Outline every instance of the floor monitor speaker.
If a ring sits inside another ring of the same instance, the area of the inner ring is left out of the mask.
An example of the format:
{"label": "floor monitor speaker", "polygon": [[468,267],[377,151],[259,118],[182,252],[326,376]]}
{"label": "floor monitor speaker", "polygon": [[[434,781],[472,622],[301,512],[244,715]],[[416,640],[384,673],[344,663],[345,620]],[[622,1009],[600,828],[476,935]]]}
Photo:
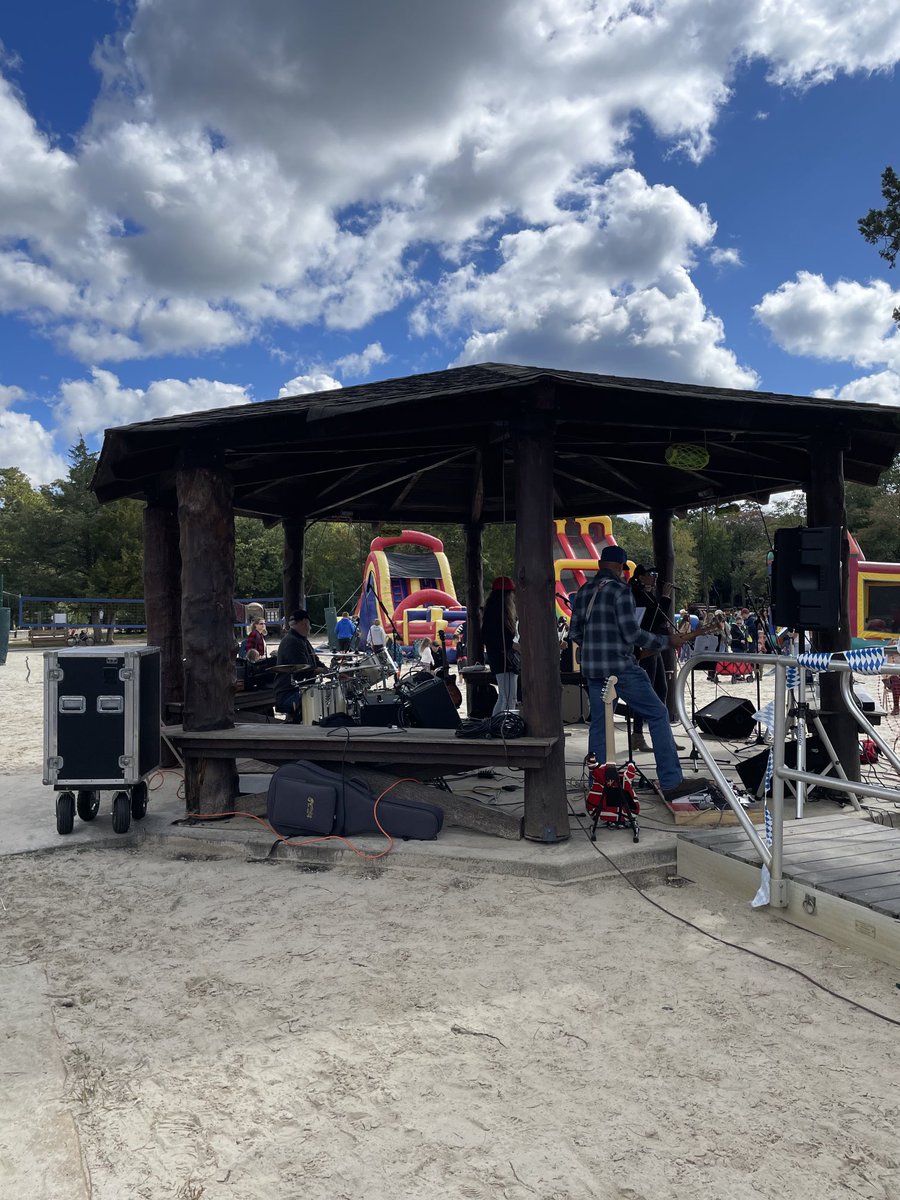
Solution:
{"label": "floor monitor speaker", "polygon": [[754,717],[755,707],[750,700],[727,696],[721,696],[696,712],[695,724],[701,731],[723,739],[738,739],[747,737],[753,732],[755,725]]}

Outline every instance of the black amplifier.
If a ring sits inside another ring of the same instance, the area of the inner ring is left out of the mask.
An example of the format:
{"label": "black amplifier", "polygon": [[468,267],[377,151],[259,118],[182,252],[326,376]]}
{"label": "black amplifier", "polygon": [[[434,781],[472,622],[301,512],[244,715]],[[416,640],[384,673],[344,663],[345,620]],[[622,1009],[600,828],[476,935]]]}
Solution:
{"label": "black amplifier", "polygon": [[390,727],[395,726],[401,728],[406,725],[406,716],[403,704],[393,692],[373,690],[365,693],[360,710],[360,722],[362,726]]}
{"label": "black amplifier", "polygon": [[432,677],[406,689],[405,694],[411,725],[427,728],[457,729],[461,723],[459,716],[443,680]]}

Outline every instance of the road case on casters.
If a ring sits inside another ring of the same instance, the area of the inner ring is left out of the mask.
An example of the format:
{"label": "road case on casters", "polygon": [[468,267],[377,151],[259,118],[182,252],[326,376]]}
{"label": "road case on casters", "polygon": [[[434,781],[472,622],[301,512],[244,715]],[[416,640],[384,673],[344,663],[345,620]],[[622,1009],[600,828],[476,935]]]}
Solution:
{"label": "road case on casters", "polygon": [[101,789],[113,789],[112,814],[114,832],[126,833],[132,820],[145,816],[148,795],[147,778],[160,764],[160,655],[158,647],[102,647],[77,647],[48,651],[44,654],[44,783],[58,791],[56,804],[57,828],[60,835],[72,832],[75,812],[85,821],[93,820],[99,810]]}

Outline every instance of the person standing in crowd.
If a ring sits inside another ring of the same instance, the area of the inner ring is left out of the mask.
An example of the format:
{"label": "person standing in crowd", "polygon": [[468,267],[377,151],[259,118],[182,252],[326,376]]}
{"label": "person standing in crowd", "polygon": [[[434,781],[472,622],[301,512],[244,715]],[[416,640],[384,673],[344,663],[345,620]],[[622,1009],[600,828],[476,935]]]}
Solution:
{"label": "person standing in crowd", "polygon": [[[318,659],[309,640],[311,625],[309,613],[304,609],[297,609],[290,616],[288,631],[279,643],[275,666],[294,665],[301,669],[297,671],[309,681],[313,680],[317,672],[326,670],[325,664]],[[300,708],[300,687],[294,680],[294,675],[289,672],[276,672],[274,686],[274,705],[277,711],[287,714],[289,718],[297,720]]]}
{"label": "person standing in crowd", "polygon": [[386,635],[380,620],[376,617],[372,622],[368,632],[367,641],[367,647],[378,654],[386,645]]}
{"label": "person standing in crowd", "polygon": [[430,639],[426,638],[422,638],[416,644],[416,650],[417,656],[420,666],[430,673],[433,673],[434,667],[434,657],[432,651],[432,645]]}
{"label": "person standing in crowd", "polygon": [[349,650],[352,639],[356,630],[356,626],[354,621],[350,616],[348,612],[344,611],[337,622],[335,628],[335,635],[337,642],[339,651],[345,651]]}
{"label": "person standing in crowd", "polygon": [[517,614],[514,594],[515,586],[511,578],[505,576],[495,578],[485,606],[482,622],[482,639],[489,663],[496,677],[498,689],[498,696],[492,715],[515,710],[517,701],[517,689],[520,666],[517,631]]}
{"label": "person standing in crowd", "polygon": [[650,733],[660,788],[666,800],[670,801],[712,786],[708,779],[699,776],[685,782],[679,761],[666,707],[654,692],[647,674],[635,662],[635,648],[660,650],[669,646],[680,647],[685,639],[679,634],[660,635],[643,630],[637,621],[632,593],[622,578],[627,555],[620,546],[606,546],[602,551],[597,574],[578,591],[569,634],[579,646],[581,671],[587,682],[591,708],[589,750],[601,764],[607,760],[603,690],[608,677],[617,676],[616,692],[634,711],[646,718]]}
{"label": "person standing in crowd", "polygon": [[[668,615],[672,598],[658,595],[658,573],[655,567],[638,564],[630,582],[633,600],[641,629],[656,634],[666,634],[672,626]],[[660,653],[637,658],[640,666],[647,674],[654,692],[664,705],[667,697],[667,683],[664,665]],[[651,748],[644,736],[644,717],[635,712],[633,730],[633,750],[647,753]]]}
{"label": "person standing in crowd", "polygon": [[265,619],[261,617],[254,622],[249,631],[246,641],[246,657],[249,662],[253,663],[265,658],[268,652],[266,640],[267,628]]}

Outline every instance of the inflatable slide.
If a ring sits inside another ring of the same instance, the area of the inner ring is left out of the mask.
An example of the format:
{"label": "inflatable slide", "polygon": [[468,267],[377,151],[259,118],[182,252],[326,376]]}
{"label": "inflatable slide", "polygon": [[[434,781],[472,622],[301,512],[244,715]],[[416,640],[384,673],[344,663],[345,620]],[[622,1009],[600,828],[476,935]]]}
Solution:
{"label": "inflatable slide", "polygon": [[[612,532],[612,524],[609,516],[593,516],[572,518],[554,521],[554,552],[556,607],[557,616],[569,622],[571,615],[569,596],[580,588],[597,570],[598,559],[604,546],[617,544]],[[629,570],[634,564],[628,563]]]}
{"label": "inflatable slide", "polygon": [[399,536],[374,538],[366,561],[360,608],[372,609],[371,596],[375,597],[379,617],[389,636],[393,633],[392,624],[402,645],[410,645],[420,638],[437,639],[440,632],[444,632],[448,645],[453,646],[460,627],[466,620],[466,611],[456,598],[450,565],[440,539],[418,531],[403,530]]}

